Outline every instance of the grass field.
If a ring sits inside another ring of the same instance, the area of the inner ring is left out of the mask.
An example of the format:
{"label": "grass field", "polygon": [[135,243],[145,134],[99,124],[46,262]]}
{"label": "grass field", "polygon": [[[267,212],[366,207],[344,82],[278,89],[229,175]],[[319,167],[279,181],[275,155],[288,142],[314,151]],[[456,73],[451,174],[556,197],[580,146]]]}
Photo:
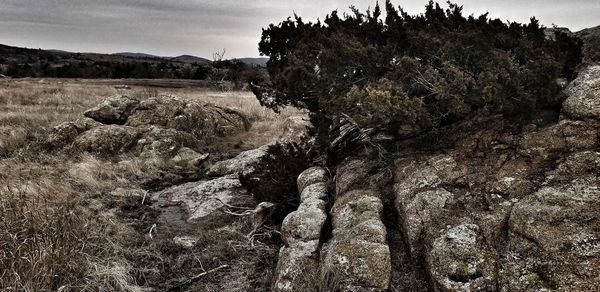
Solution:
{"label": "grass field", "polygon": [[[143,170],[143,166],[106,161],[85,153],[74,154],[45,150],[43,145],[49,130],[60,123],[81,118],[84,111],[97,104],[106,97],[117,94],[125,94],[141,99],[164,94],[170,94],[236,108],[245,113],[254,124],[249,131],[230,138],[243,145],[241,149],[250,149],[269,143],[282,132],[285,118],[300,113],[292,108],[278,113],[262,108],[251,93],[244,91],[223,92],[207,89],[192,81],[154,80],[1,79],[0,84],[0,219],[0,291],[145,291],[152,283],[169,280],[165,275],[182,273],[191,266],[211,263],[214,259],[231,257],[231,250],[222,246],[222,242],[235,241],[239,234],[206,234],[206,244],[203,250],[189,254],[168,251],[172,248],[159,240],[150,241],[135,231],[134,220],[125,220],[119,210],[107,208],[117,200],[121,205],[129,203],[129,198],[107,198],[107,194],[119,189],[136,189],[140,183],[135,179]],[[242,255],[235,260],[244,263]],[[212,291],[209,283],[204,291]]]}

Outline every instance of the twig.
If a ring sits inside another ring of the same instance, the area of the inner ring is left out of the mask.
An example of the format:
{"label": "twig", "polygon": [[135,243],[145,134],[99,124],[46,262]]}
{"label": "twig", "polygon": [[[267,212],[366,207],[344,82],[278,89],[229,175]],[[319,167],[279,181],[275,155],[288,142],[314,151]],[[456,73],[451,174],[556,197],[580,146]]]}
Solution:
{"label": "twig", "polygon": [[157,225],[156,223],[152,225],[149,231],[149,232],[148,236],[149,234],[150,239],[153,239],[152,233],[155,229]]}
{"label": "twig", "polygon": [[229,265],[222,265],[220,266],[215,268],[208,271],[203,272],[178,284],[168,290],[169,291],[178,291],[183,288],[190,285],[195,282],[199,280],[202,277],[206,275],[217,271],[229,267]]}
{"label": "twig", "polygon": [[144,205],[146,197],[148,193],[148,191],[144,191],[143,199],[142,200],[141,204]]}

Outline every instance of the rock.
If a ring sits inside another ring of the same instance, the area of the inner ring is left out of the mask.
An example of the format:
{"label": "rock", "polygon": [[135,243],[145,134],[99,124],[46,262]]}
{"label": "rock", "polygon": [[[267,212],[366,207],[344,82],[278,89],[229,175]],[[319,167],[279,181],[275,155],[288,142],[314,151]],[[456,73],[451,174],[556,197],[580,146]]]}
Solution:
{"label": "rock", "polygon": [[236,174],[238,175],[245,171],[249,172],[254,170],[257,165],[263,160],[267,159],[270,155],[268,152],[268,146],[264,146],[259,148],[245,151],[233,158],[228,160],[218,162],[211,166],[207,172],[207,175],[216,177],[221,176],[232,174]]}
{"label": "rock", "polygon": [[208,158],[208,154],[201,154],[190,148],[197,148],[200,143],[194,136],[188,133],[179,131],[172,129],[166,129],[153,126],[150,127],[137,142],[133,150],[144,164],[160,168],[179,167],[192,170],[199,167]]}
{"label": "rock", "polygon": [[318,183],[327,183],[329,180],[329,174],[326,168],[320,167],[311,167],[302,172],[297,178],[297,182],[298,192],[302,194],[306,186],[309,186]]}
{"label": "rock", "polygon": [[283,144],[291,143],[300,145],[306,142],[310,139],[310,134],[309,130],[313,128],[309,118],[305,116],[293,116],[287,118],[284,123],[284,131],[277,140],[280,143],[285,143]]}
{"label": "rock", "polygon": [[575,119],[584,119],[589,118],[596,119],[600,119],[600,65],[595,65],[589,67],[582,71],[576,79],[572,81],[565,91],[567,97],[563,104],[562,111],[568,117]]}
{"label": "rock", "polygon": [[169,125],[170,127],[193,134],[200,139],[204,139],[208,136],[227,136],[241,132],[246,131],[250,128],[251,124],[246,116],[242,113],[233,109],[217,106],[208,103],[198,102],[189,102],[185,107],[182,114],[176,116]]}
{"label": "rock", "polygon": [[389,249],[387,245],[359,239],[350,239],[338,241],[334,239],[324,247],[322,253],[321,272],[322,282],[326,282],[325,279],[329,277],[335,279],[339,288],[343,291],[386,291],[389,284],[391,270]]}
{"label": "rock", "polygon": [[292,247],[282,247],[279,253],[279,259],[276,267],[273,286],[271,291],[276,292],[313,291],[317,291],[317,281],[314,280],[318,277],[319,261],[315,255],[318,245],[318,240],[306,243],[300,243]]}
{"label": "rock", "polygon": [[429,266],[434,288],[437,291],[489,291],[495,284],[495,261],[493,255],[486,251],[483,240],[480,234],[479,226],[472,224],[464,224],[449,229],[434,241],[430,251],[427,256],[427,262]]}
{"label": "rock", "polygon": [[407,239],[411,253],[417,258],[420,251],[419,250],[423,243],[420,241],[423,237],[423,230],[432,226],[432,221],[447,204],[454,200],[454,194],[442,188],[438,188],[433,190],[419,192],[413,195],[401,191],[397,192],[397,207],[403,219],[401,224],[404,226]]}
{"label": "rock", "polygon": [[165,128],[169,128],[192,134],[198,139],[205,139],[209,137],[230,135],[234,133],[248,130],[250,126],[248,119],[241,113],[235,110],[221,107],[201,102],[186,102],[182,98],[174,96],[162,96],[152,98],[142,101],[129,118],[126,125],[136,127],[153,125]]}
{"label": "rock", "polygon": [[273,291],[317,291],[315,278],[318,274],[319,265],[318,256],[318,249],[320,245],[321,232],[327,219],[325,203],[321,198],[327,197],[327,188],[311,188],[315,185],[328,184],[328,175],[324,168],[313,167],[307,169],[298,176],[298,188],[301,194],[308,192],[314,195],[301,195],[301,201],[297,210],[287,215],[282,224],[281,234],[285,245],[280,251],[278,263],[275,272],[275,280],[273,286]]}
{"label": "rock", "polygon": [[311,199],[302,203],[297,210],[289,214],[285,218],[282,224],[282,238],[289,246],[299,241],[305,242],[314,240],[318,241],[321,235],[321,230],[327,218],[325,211],[325,201]]}
{"label": "rock", "polygon": [[386,234],[386,230],[380,218],[383,207],[381,200],[373,193],[369,191],[359,190],[355,190],[347,193],[342,196],[337,198],[331,210],[332,215],[333,237],[338,240],[355,239],[360,239],[378,243],[385,243]]}
{"label": "rock", "polygon": [[598,122],[594,121],[584,121],[562,120],[557,124],[537,130],[523,133],[518,143],[518,151],[521,155],[532,158],[544,160],[555,159],[564,154],[596,147],[598,144]]}
{"label": "rock", "polygon": [[360,188],[360,184],[364,184],[364,180],[360,179],[367,176],[368,168],[366,162],[360,159],[351,159],[341,163],[337,168],[336,174],[335,183],[336,194],[343,194],[349,190],[357,187]]}
{"label": "rock", "polygon": [[142,133],[143,131],[137,128],[124,126],[108,125],[103,125],[90,129],[77,137],[74,142],[74,147],[83,151],[109,156],[115,155],[123,152],[131,148],[136,142]]}
{"label": "rock", "polygon": [[160,126],[164,128],[170,128],[168,125],[172,122],[174,118],[182,114],[183,114],[186,103],[182,98],[174,96],[161,96],[159,97],[152,97],[140,102],[134,113],[132,113],[127,122],[126,125],[134,127],[146,126],[153,125]]}
{"label": "rock", "polygon": [[129,116],[136,108],[141,103],[137,100],[124,95],[117,95],[106,98],[103,102],[91,109],[84,112],[84,115],[101,123],[108,124],[124,124],[127,120]]}
{"label": "rock", "polygon": [[553,186],[547,186],[515,204],[509,220],[510,232],[509,251],[503,255],[503,261],[501,269],[501,284],[509,290],[536,290],[546,288],[562,291],[591,291],[596,289],[600,279],[600,273],[597,268],[600,264],[600,220],[597,215],[600,211],[600,181],[595,170],[592,174],[577,177],[573,181]]}
{"label": "rock", "polygon": [[87,118],[83,118],[75,121],[69,122],[65,122],[53,128],[48,136],[47,141],[48,146],[53,149],[56,149],[72,143],[78,135],[90,129],[99,125],[101,125],[92,119]]}
{"label": "rock", "polygon": [[562,159],[554,170],[547,173],[544,184],[547,185],[566,184],[572,181],[573,179],[585,176],[587,174],[593,173],[599,169],[600,169],[600,152],[590,151],[582,151],[570,155]]}
{"label": "rock", "polygon": [[179,202],[184,205],[188,215],[187,221],[196,221],[204,219],[211,220],[218,220],[219,216],[224,214],[223,210],[229,206],[226,205],[233,205],[237,207],[245,207],[254,206],[256,202],[252,198],[241,185],[240,181],[236,178],[231,176],[226,176],[207,181],[193,182],[175,186],[153,194],[153,199],[165,199],[172,202]]}
{"label": "rock", "polygon": [[333,228],[332,237],[322,248],[321,273],[321,282],[326,283],[328,278],[335,278],[342,291],[385,291],[389,285],[391,269],[391,261],[389,248],[386,243],[386,230],[381,220],[382,203],[376,194],[367,190],[356,190],[343,194],[338,194],[336,201],[331,211]]}

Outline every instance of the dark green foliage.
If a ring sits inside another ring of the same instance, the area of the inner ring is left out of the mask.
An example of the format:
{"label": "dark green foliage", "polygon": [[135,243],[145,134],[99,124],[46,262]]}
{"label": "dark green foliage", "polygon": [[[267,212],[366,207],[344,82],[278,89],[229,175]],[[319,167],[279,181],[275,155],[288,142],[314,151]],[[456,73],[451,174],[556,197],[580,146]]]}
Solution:
{"label": "dark green foliage", "polygon": [[385,4],[386,17],[382,20],[380,5],[363,13],[352,7],[352,14],[340,16],[335,10],[320,23],[304,22],[298,15],[264,29],[259,47],[261,53],[270,57],[268,69],[276,96],[275,106],[291,105],[306,108],[314,113],[330,116],[348,114],[362,126],[378,128],[386,127],[415,126],[425,129],[451,123],[463,118],[475,110],[483,108],[515,118],[525,118],[535,109],[556,107],[558,89],[555,80],[560,77],[573,78],[574,69],[581,60],[581,42],[557,31],[555,38],[546,38],[544,29],[534,17],[528,25],[488,18],[488,14],[463,17],[462,7],[450,2],[446,10],[430,1],[422,15],[409,15],[388,0]]}

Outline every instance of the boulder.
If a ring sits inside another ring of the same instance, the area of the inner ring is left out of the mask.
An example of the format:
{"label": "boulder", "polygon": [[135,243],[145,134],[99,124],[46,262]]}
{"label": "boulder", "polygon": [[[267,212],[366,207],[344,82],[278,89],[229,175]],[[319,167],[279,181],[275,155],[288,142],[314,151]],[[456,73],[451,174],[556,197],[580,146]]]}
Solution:
{"label": "boulder", "polygon": [[327,282],[326,278],[333,278],[337,287],[342,291],[386,291],[390,281],[391,265],[390,252],[387,245],[359,239],[335,240],[335,239],[323,246],[321,266],[321,278],[322,283]]}
{"label": "boulder", "polygon": [[134,127],[111,125],[103,125],[101,126],[95,127],[83,133],[76,138],[74,142],[74,147],[81,150],[106,156],[112,156],[129,150],[136,142],[143,132],[144,131]]}
{"label": "boulder", "polygon": [[600,25],[595,27],[589,28],[579,31],[574,34],[583,41],[583,46],[582,50],[583,56],[583,64],[596,64],[600,63]]}
{"label": "boulder", "polygon": [[198,139],[205,139],[209,137],[230,135],[234,133],[248,130],[250,126],[248,119],[242,113],[235,110],[216,106],[208,103],[196,101],[192,102],[187,102],[180,97],[172,96],[161,96],[147,99],[141,102],[129,118],[126,125],[136,127],[153,125],[189,133],[193,135]]}
{"label": "boulder", "polygon": [[245,171],[250,172],[254,170],[258,166],[262,160],[266,160],[270,155],[268,151],[268,146],[264,146],[259,148],[246,151],[243,152],[231,159],[220,161],[211,166],[207,172],[207,175],[215,177],[227,175],[234,174],[238,175]]}
{"label": "boulder", "polygon": [[572,81],[565,91],[567,97],[563,104],[562,111],[565,115],[573,119],[584,119],[589,118],[596,119],[600,119],[600,65],[593,65],[580,72],[576,79]]}
{"label": "boulder", "polygon": [[62,123],[59,125],[54,127],[49,134],[46,142],[48,146],[53,149],[60,148],[72,143],[78,135],[97,126],[101,124],[92,119],[87,118],[83,118],[75,121]]}
{"label": "boulder", "polygon": [[365,178],[369,169],[366,162],[360,159],[350,159],[341,163],[337,168],[335,182],[335,186],[336,194],[343,194],[349,190],[359,187],[366,182],[362,179]]}
{"label": "boulder", "polygon": [[474,224],[463,224],[447,230],[440,236],[434,240],[431,249],[427,255],[427,262],[435,291],[489,291],[491,287],[494,287],[496,278],[495,271],[495,260],[493,256],[485,247],[485,243],[481,235],[479,226]]}
{"label": "boulder", "polygon": [[137,99],[131,98],[125,95],[115,95],[107,98],[97,106],[84,112],[84,116],[105,124],[124,124],[127,120],[129,116],[136,108],[140,103]]}
{"label": "boulder", "polygon": [[160,168],[167,167],[177,167],[192,170],[199,167],[208,158],[208,154],[202,154],[195,151],[200,143],[194,136],[188,133],[179,131],[172,129],[166,129],[153,126],[151,126],[137,141],[133,151],[144,164]]}
{"label": "boulder", "polygon": [[160,96],[158,97],[152,97],[140,102],[134,113],[132,113],[127,122],[126,125],[134,127],[146,126],[153,125],[160,126],[164,128],[169,128],[168,124],[172,123],[173,119],[179,115],[183,114],[186,103],[182,98],[174,96]]}
{"label": "boulder", "polygon": [[240,182],[236,177],[230,176],[226,176],[211,180],[188,183],[175,186],[153,194],[153,199],[158,200],[164,200],[181,203],[185,208],[188,214],[187,221],[219,220],[220,216],[226,215],[222,212],[230,206],[243,207],[250,207],[256,205],[255,201],[252,197],[242,186]]}
{"label": "boulder", "polygon": [[320,239],[321,235],[321,231],[327,218],[327,215],[325,211],[325,203],[323,200],[311,199],[302,202],[297,210],[289,214],[285,218],[283,222],[281,231],[283,240],[288,246],[292,246],[298,242],[307,242]]}

